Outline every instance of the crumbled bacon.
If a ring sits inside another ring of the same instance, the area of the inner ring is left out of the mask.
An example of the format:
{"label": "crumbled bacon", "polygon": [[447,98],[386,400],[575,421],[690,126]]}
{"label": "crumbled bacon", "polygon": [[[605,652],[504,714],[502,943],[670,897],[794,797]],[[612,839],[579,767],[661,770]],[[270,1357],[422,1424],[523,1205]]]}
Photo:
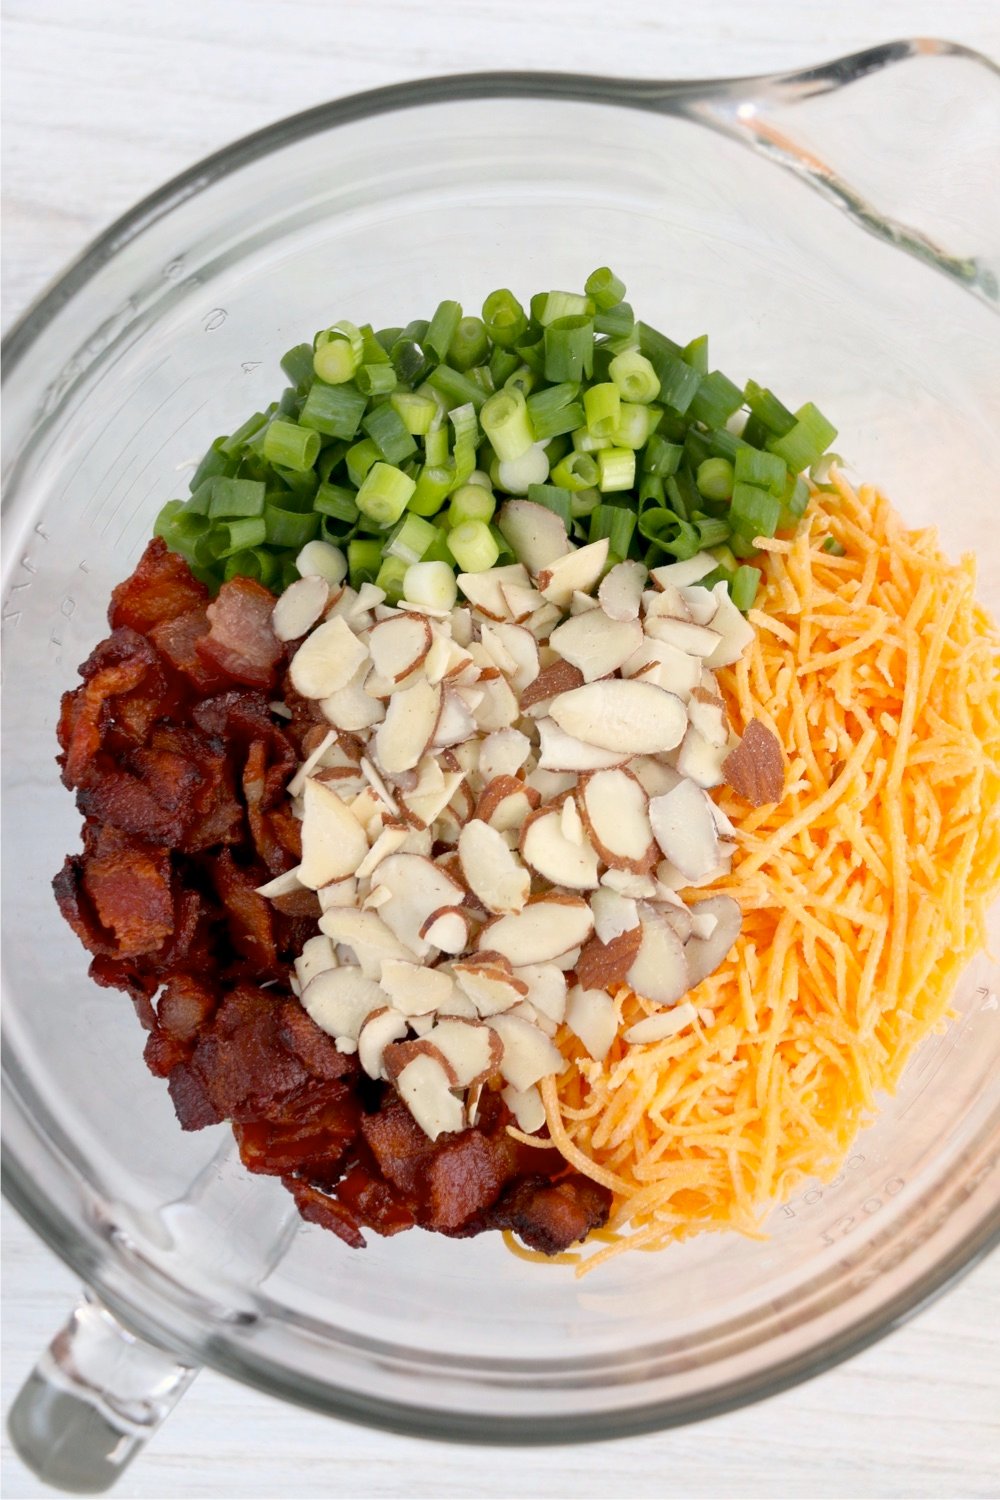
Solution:
{"label": "crumbled bacon", "polygon": [[[83,851],[68,858],[52,884],[63,915],[93,956],[90,973],[96,983],[128,992],[146,1033],[146,1064],[166,1081],[182,1129],[197,1130],[229,1120],[248,1169],[281,1177],[305,1219],[329,1229],[354,1248],[365,1245],[362,1227],[387,1236],[417,1225],[456,1237],[509,1227],[537,1249],[560,1249],[606,1219],[610,1198],[603,1188],[568,1174],[558,1153],[525,1147],[506,1134],[511,1115],[497,1092],[483,1093],[475,1127],[431,1142],[390,1085],[373,1084],[313,1021],[289,990],[291,962],[316,929],[317,900],[313,891],[272,903],[257,895],[257,887],[296,864],[301,854],[300,825],[290,811],[285,787],[303,755],[316,742],[319,709],[283,685],[291,719],[278,719],[267,698],[282,674],[283,649],[271,632],[272,595],[244,578],[223,585],[216,602],[159,539],[149,544],[133,575],[114,591],[109,614],[112,631],[81,667],[82,684],[63,698],[58,729],[62,775],[85,817]],[[341,747],[356,759],[357,743],[345,734]]]}

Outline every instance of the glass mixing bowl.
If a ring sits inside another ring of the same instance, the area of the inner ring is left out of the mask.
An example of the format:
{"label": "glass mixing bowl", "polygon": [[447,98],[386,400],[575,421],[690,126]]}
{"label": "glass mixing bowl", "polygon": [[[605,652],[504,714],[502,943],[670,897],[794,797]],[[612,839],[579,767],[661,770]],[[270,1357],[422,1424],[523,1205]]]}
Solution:
{"label": "glass mixing bowl", "polygon": [[856,473],[885,486],[911,523],[939,522],[948,550],[979,549],[983,602],[1000,606],[1000,555],[995,538],[998,339],[1000,88],[990,63],[944,43],[898,43],[794,77],[678,84],[537,75],[459,77],[383,90],[314,110],[241,142],[163,188],[103,236],[12,332],[6,359],[6,702],[5,1189],[22,1214],[92,1289],[30,1379],[10,1418],[18,1449],[51,1482],[81,1489],[106,1487],[202,1364],[320,1410],[421,1435],[518,1444],[612,1437],[703,1417],[772,1392],[831,1365],[891,1328],[983,1253],[1000,1231],[1000,970],[983,956],[970,966],[955,998],[956,1022],[924,1046],[833,1182],[807,1187],[771,1218],[766,1242],[711,1234],[661,1254],[624,1257],[580,1281],[568,1267],[523,1264],[492,1237],[457,1243],[415,1232],[355,1252],[299,1220],[280,1185],[241,1170],[227,1128],[182,1134],[163,1085],[144,1070],[140,1033],[127,1000],[88,982],[85,956],[54,907],[49,880],[78,840],[79,819],[53,765],[58,697],[103,631],[109,589],[133,566],[161,502],[182,490],[188,468],[211,439],[275,394],[279,353],[323,322],[341,315],[399,324],[450,295],[475,308],[491,287],[578,286],[594,264],[611,263],[645,316],[682,338],[710,329],[715,360],[730,373],[767,379],[793,404],[810,397],[835,417]]}

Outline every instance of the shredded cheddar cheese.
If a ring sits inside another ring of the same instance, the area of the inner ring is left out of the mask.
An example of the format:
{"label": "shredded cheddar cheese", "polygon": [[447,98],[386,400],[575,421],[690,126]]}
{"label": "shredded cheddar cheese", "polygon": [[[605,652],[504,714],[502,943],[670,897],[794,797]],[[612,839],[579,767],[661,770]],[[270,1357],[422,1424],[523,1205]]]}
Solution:
{"label": "shredded cheddar cheese", "polygon": [[[974,561],[948,562],[932,531],[907,531],[882,495],[835,478],[835,490],[816,493],[795,540],[758,542],[767,555],[765,585],[750,618],[757,633],[742,661],[718,675],[737,731],[755,717],[774,731],[786,755],[786,791],[780,805],[751,809],[726,788],[718,799],[741,833],[732,873],[713,887],[737,898],[744,912],[742,933],[726,962],[691,995],[700,1017],[680,1033],[655,1045],[629,1047],[620,1032],[655,1008],[623,987],[616,996],[620,1035],[604,1062],[595,1064],[566,1029],[559,1040],[572,1065],[542,1086],[550,1135],[571,1166],[613,1190],[614,1204],[604,1246],[578,1265],[578,1275],[628,1248],[653,1249],[703,1230],[728,1228],[759,1236],[762,1216],[807,1177],[831,1178],[883,1092],[892,1092],[915,1045],[944,1023],[959,972],[985,940],[985,914],[1000,885],[1000,648],[990,620],[974,600]],[[846,554],[825,553],[821,543],[832,534]]]}

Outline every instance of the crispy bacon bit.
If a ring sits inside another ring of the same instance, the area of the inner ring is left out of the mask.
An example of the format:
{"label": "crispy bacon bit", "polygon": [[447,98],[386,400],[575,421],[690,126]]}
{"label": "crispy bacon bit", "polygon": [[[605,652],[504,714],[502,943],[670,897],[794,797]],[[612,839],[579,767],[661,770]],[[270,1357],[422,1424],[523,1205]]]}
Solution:
{"label": "crispy bacon bit", "polygon": [[724,760],[721,770],[730,786],[755,807],[780,801],[784,791],[784,764],[780,745],[773,733],[760,720],[752,719],[747,725],[740,743]]}
{"label": "crispy bacon bit", "polygon": [[515,1183],[506,1193],[491,1215],[492,1226],[511,1230],[529,1247],[550,1256],[561,1253],[595,1229],[606,1225],[612,1198],[608,1189],[575,1172],[555,1182],[540,1176],[525,1178]]}
{"label": "crispy bacon bit", "polygon": [[196,648],[202,660],[232,678],[254,687],[271,688],[276,680],[276,668],[283,649],[273,632],[271,621],[274,598],[261,584],[249,579],[237,577],[222,585],[218,597],[207,609],[210,631],[208,636],[198,641]]}
{"label": "crispy bacon bit", "polygon": [[299,1212],[305,1220],[330,1230],[352,1248],[363,1249],[366,1243],[354,1215],[343,1203],[305,1182],[286,1177],[283,1182],[292,1194]]}
{"label": "crispy bacon bit", "polygon": [[427,1168],[427,1183],[429,1194],[430,1228],[455,1229],[493,1204],[512,1177],[516,1158],[513,1142],[505,1132],[490,1137],[479,1130],[469,1130],[456,1137],[452,1137],[435,1152]]}
{"label": "crispy bacon bit", "polygon": [[133,574],[113,590],[108,613],[109,624],[114,631],[124,626],[141,634],[149,634],[156,626],[207,604],[209,597],[207,588],[195,579],[183,559],[169,551],[161,538],[155,538],[149,542]]}

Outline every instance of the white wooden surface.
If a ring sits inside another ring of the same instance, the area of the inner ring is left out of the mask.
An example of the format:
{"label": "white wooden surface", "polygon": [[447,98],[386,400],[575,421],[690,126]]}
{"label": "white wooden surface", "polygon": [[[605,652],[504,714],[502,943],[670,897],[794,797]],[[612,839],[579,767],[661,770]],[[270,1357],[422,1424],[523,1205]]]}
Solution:
{"label": "white wooden surface", "polygon": [[[97,231],[161,181],[246,131],[330,97],[425,73],[532,66],[662,76],[701,76],[790,68],[900,35],[944,35],[1000,57],[1000,4],[995,0],[860,0],[698,0],[378,0],[7,0],[5,29],[3,322],[6,327]],[[854,1361],[768,1403],[682,1431],[593,1448],[499,1451],[421,1443],[351,1428],[283,1405],[205,1373],[118,1489],[122,1497],[466,1497],[757,1497],[1000,1497],[1000,1257],[995,1256],[921,1317]],[[72,1277],[3,1206],[4,1329],[3,1402],[5,1408],[75,1295]],[[7,1500],[50,1493],[27,1474],[4,1442],[2,1488]]]}

